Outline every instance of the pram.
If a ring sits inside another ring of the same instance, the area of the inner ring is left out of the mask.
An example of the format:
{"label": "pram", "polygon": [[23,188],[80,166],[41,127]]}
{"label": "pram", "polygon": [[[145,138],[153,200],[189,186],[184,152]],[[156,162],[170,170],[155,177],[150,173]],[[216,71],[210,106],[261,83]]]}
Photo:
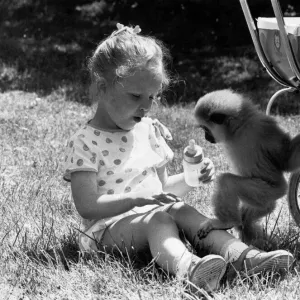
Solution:
{"label": "pram", "polygon": [[[271,107],[275,99],[282,94],[286,92],[296,91],[300,91],[300,18],[287,17],[283,17],[280,5],[278,0],[271,0],[275,18],[258,18],[257,23],[253,19],[247,1],[248,0],[239,0],[255,47],[255,49],[262,64],[272,78],[284,87],[275,93],[270,99],[267,106],[266,114],[270,114]],[[290,212],[297,225],[300,226],[300,171],[291,175],[289,180],[288,201]]]}

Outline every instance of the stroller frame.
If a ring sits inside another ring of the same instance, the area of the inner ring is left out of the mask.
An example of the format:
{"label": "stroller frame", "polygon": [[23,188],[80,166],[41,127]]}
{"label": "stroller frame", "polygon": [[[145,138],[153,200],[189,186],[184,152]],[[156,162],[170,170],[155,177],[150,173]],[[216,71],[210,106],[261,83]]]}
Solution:
{"label": "stroller frame", "polygon": [[[273,79],[284,87],[275,93],[269,100],[266,110],[266,114],[269,116],[272,105],[277,97],[286,92],[300,91],[300,68],[297,62],[286,30],[285,23],[280,5],[278,0],[271,0],[271,2],[278,26],[281,39],[289,65],[293,73],[294,77],[289,80],[281,76],[276,70],[266,56],[260,41],[257,25],[253,19],[248,5],[247,0],[239,0],[248,26],[255,49],[262,64],[268,73]],[[300,227],[300,204],[298,201],[298,190],[300,187],[300,171],[295,173],[290,176],[287,198],[290,212],[296,224]],[[299,199],[300,197],[300,191],[299,193]]]}

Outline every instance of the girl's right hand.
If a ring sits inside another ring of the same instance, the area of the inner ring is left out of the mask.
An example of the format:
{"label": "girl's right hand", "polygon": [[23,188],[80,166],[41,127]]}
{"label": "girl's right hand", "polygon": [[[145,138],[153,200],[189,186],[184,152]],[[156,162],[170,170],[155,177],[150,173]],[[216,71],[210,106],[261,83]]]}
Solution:
{"label": "girl's right hand", "polygon": [[144,198],[140,197],[133,199],[132,198],[133,204],[133,206],[141,207],[147,205],[152,205],[156,204],[157,205],[162,206],[169,203],[177,202],[181,202],[182,200],[181,198],[171,193],[160,193],[162,194],[155,195],[151,197]]}

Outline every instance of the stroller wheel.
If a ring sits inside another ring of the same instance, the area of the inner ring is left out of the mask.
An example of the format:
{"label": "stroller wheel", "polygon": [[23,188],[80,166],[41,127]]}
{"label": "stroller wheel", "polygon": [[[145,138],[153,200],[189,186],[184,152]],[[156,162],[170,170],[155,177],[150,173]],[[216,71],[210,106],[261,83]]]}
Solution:
{"label": "stroller wheel", "polygon": [[300,227],[300,172],[296,172],[298,173],[295,173],[290,176],[288,193],[288,197],[289,209],[292,216],[297,225]]}

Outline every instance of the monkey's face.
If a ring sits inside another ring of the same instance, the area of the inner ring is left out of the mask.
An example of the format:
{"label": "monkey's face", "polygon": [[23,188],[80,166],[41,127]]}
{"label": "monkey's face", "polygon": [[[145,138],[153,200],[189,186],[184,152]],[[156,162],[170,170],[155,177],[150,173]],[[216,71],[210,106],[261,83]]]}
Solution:
{"label": "monkey's face", "polygon": [[198,118],[197,120],[198,122],[199,127],[203,129],[205,134],[205,139],[211,143],[220,143],[225,141],[226,140],[226,136],[225,125],[216,123],[210,120],[209,121],[205,121]]}
{"label": "monkey's face", "polygon": [[245,102],[244,98],[240,95],[229,90],[221,90],[209,93],[200,98],[197,103],[194,112],[198,124],[205,132],[205,139],[212,143],[226,143],[234,137],[235,130],[240,126],[241,120],[240,114],[243,109]]}
{"label": "monkey's face", "polygon": [[211,143],[218,143],[225,142],[226,138],[226,124],[225,126],[227,116],[224,114],[218,113],[214,113],[210,115],[207,115],[203,116],[196,108],[195,114],[197,122],[199,127],[203,129],[205,134],[205,139]]}

